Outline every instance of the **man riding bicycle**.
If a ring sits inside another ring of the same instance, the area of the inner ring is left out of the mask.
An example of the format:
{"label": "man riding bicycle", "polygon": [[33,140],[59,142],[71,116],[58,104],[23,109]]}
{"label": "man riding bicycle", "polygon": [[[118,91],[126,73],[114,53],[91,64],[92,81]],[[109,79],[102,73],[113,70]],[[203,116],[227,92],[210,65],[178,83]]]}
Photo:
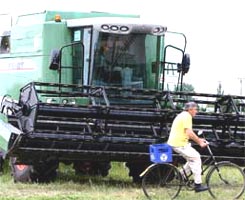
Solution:
{"label": "man riding bicycle", "polygon": [[[190,172],[192,172],[194,176],[195,188],[195,192],[200,192],[208,190],[208,187],[202,185],[201,172],[202,171],[201,167],[202,163],[201,158],[199,152],[194,149],[189,142],[189,140],[196,142],[199,146],[203,148],[207,146],[207,144],[205,140],[201,138],[200,138],[193,132],[192,127],[192,119],[197,113],[197,104],[194,102],[189,102],[185,104],[184,111],[183,111],[175,117],[174,121],[173,121],[168,141],[167,143],[171,146],[174,151],[179,154],[185,158],[187,162],[184,166],[184,170],[187,176]],[[182,176],[185,177],[185,175],[183,172]]]}

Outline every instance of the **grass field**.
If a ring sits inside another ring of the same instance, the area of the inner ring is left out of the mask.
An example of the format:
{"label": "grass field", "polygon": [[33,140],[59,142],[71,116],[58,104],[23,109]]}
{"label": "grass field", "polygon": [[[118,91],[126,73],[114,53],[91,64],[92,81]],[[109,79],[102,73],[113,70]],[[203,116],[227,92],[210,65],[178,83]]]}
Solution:
{"label": "grass field", "polygon": [[[128,171],[123,163],[113,163],[108,177],[93,177],[75,176],[72,167],[63,165],[60,165],[57,179],[53,182],[46,184],[40,184],[34,183],[30,184],[14,183],[9,170],[8,163],[5,163],[5,172],[0,177],[0,200],[146,200],[140,185],[133,184],[131,179],[128,175]],[[212,199],[208,192],[199,193],[195,193],[192,191],[188,191],[184,188],[181,192],[177,200],[208,200]],[[224,195],[223,199],[229,200]],[[244,199],[244,195],[241,199]]]}

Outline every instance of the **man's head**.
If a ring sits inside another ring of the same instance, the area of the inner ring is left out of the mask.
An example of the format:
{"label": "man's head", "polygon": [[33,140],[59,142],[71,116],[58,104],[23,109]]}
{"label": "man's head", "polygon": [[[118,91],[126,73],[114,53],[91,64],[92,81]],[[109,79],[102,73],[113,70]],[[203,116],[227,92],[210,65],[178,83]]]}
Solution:
{"label": "man's head", "polygon": [[193,118],[197,113],[197,104],[194,102],[187,102],[184,107],[184,110],[190,113]]}

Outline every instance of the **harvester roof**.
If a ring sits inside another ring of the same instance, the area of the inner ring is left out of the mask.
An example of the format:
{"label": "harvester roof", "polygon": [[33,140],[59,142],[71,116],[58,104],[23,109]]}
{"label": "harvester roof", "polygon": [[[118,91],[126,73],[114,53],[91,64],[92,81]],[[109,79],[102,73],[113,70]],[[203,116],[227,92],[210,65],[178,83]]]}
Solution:
{"label": "harvester roof", "polygon": [[59,11],[42,11],[40,12],[31,13],[20,15],[18,18],[17,23],[19,24],[23,24],[23,23],[27,24],[36,23],[41,23],[51,21],[55,21],[56,16],[58,15],[60,16],[62,20],[74,19],[89,18],[107,17],[111,18],[116,17],[124,17],[137,18],[140,16],[138,15],[134,15],[126,14],[128,15],[111,13],[101,12],[79,12]]}
{"label": "harvester roof", "polygon": [[85,18],[73,19],[67,20],[67,26],[69,27],[92,26],[96,29],[103,32],[109,32],[123,34],[123,33],[127,34],[131,32],[138,33],[150,33],[162,35],[166,32],[167,28],[166,26],[158,25],[155,24],[150,22],[147,22],[140,18],[130,17],[98,17],[94,18]]}

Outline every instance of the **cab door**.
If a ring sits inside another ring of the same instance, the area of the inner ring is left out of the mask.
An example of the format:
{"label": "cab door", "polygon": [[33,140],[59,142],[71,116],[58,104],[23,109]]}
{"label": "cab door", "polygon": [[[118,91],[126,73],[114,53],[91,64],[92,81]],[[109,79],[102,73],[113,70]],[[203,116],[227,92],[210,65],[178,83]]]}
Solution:
{"label": "cab door", "polygon": [[[81,52],[81,48],[78,46],[74,48],[74,53],[72,61],[74,66],[73,73],[73,84],[77,84],[88,85],[89,83],[90,68],[91,58],[91,53],[92,33],[92,27],[90,26],[88,27],[81,27],[73,29],[73,42],[81,42],[84,46],[83,52]],[[81,56],[82,55],[85,57],[81,58]]]}

